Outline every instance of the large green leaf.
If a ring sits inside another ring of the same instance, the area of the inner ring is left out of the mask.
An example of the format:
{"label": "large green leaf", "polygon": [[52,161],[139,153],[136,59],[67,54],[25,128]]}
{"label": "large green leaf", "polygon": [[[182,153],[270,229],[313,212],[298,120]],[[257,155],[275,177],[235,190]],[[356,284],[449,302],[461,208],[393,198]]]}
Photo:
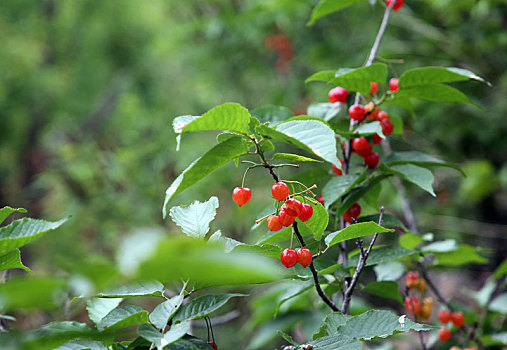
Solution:
{"label": "large green leaf", "polygon": [[190,164],[173,182],[166,191],[165,201],[163,207],[163,217],[165,218],[167,214],[167,203],[176,195],[205,177],[231,160],[239,156],[248,153],[249,145],[242,136],[237,137],[233,137],[223,142],[216,145],[205,154]]}
{"label": "large green leaf", "polygon": [[250,253],[272,258],[279,259],[282,252],[281,248],[279,246],[268,244],[259,245],[237,244],[232,250],[232,252],[237,253]]}
{"label": "large green leaf", "polygon": [[78,338],[96,338],[100,339],[105,337],[107,335],[98,335],[96,331],[93,331],[87,324],[71,321],[65,321],[61,322],[52,322],[36,330],[26,333],[23,349],[36,350],[52,350],[65,343],[70,340]]}
{"label": "large green leaf", "polygon": [[456,241],[453,239],[446,239],[448,240],[438,241],[434,242],[425,246],[421,249],[422,252],[427,253],[433,252],[434,253],[442,253],[454,251],[458,248]]}
{"label": "large green leaf", "polygon": [[507,293],[503,293],[498,296],[492,300],[488,307],[489,309],[490,310],[504,314],[507,314]]}
{"label": "large green leaf", "polygon": [[507,275],[507,259],[504,259],[504,260],[496,270],[495,269],[494,276],[497,280],[498,279],[506,275]]}
{"label": "large green leaf", "polygon": [[385,263],[376,265],[374,268],[375,273],[377,276],[377,281],[381,282],[382,281],[396,281],[403,275],[405,271],[405,267],[401,262],[397,261],[393,261]]}
{"label": "large green leaf", "polygon": [[408,232],[399,237],[399,245],[407,249],[413,249],[415,248],[424,241],[423,237],[420,235],[415,234],[410,232]]}
{"label": "large green leaf", "polygon": [[292,227],[288,227],[277,231],[270,231],[265,235],[258,240],[256,244],[259,245],[269,243],[275,243],[287,240],[289,240],[291,236],[292,232]]}
{"label": "large green leaf", "polygon": [[152,326],[148,324],[141,324],[138,328],[137,332],[140,336],[154,344],[158,350],[162,350],[166,346],[175,342],[182,338],[190,329],[190,322],[182,322],[172,326],[170,330],[164,334],[158,331]]}
{"label": "large green leaf", "polygon": [[311,15],[311,19],[309,20],[308,25],[313,25],[316,20],[324,16],[335,12],[343,9],[356,3],[362,2],[366,2],[368,0],[339,0],[341,1],[333,0],[321,0],[313,10]]}
{"label": "large green leaf", "polygon": [[[326,209],[330,207],[333,204],[340,198],[349,192],[353,187],[360,180],[360,175],[352,174],[345,175],[333,177],[325,184],[323,189],[322,194]],[[361,177],[363,181],[366,176],[364,172]]]}
{"label": "large green leaf", "polygon": [[353,190],[351,190],[349,194],[345,199],[342,204],[339,208],[336,215],[341,217],[346,211],[349,208],[356,202],[369,192],[370,190],[374,189],[376,185],[386,178],[390,176],[390,175],[386,173],[381,173],[383,174],[373,176],[368,179],[363,185],[359,186],[355,186]]}
{"label": "large green leaf", "polygon": [[295,154],[281,153],[277,153],[273,155],[272,159],[275,160],[286,160],[294,162],[321,162],[321,161],[310,158]]}
{"label": "large green leaf", "polygon": [[415,86],[406,88],[400,88],[399,92],[397,93],[396,98],[415,98],[429,101],[442,102],[472,103],[470,99],[463,93],[457,89],[453,87],[447,85],[441,84],[434,84],[430,85]]}
{"label": "large green leaf", "polygon": [[311,104],[307,109],[307,115],[320,118],[326,121],[330,120],[339,114],[344,105],[346,108],[346,104],[340,103],[332,103],[326,102],[328,103],[321,103]]}
{"label": "large green leaf", "polygon": [[440,253],[435,253],[435,265],[444,266],[451,266],[455,267],[460,266],[471,263],[485,264],[489,261],[487,259],[478,254],[476,247],[468,245],[462,244],[464,245],[459,245],[457,249],[453,251]]}
{"label": "large green leaf", "polygon": [[54,296],[62,293],[68,283],[60,278],[56,278],[36,276],[24,276],[10,279],[8,283],[0,284],[0,305],[5,312],[14,309],[52,309],[62,305]]}
{"label": "large green leaf", "polygon": [[310,345],[313,345],[315,349],[324,350],[362,350],[363,346],[361,342],[356,339],[350,337],[342,334],[338,335],[326,336],[318,339],[311,342]]}
{"label": "large green leaf", "polygon": [[[402,229],[406,231],[408,231],[408,230],[402,222],[394,216],[386,213],[384,213],[383,216],[382,221],[382,225],[385,227],[397,227]],[[375,215],[362,216],[356,221],[361,222],[370,222],[368,221],[378,222],[379,218],[379,214],[373,214]]]}
{"label": "large green leaf", "polygon": [[[372,250],[366,262],[366,266],[370,266],[384,263],[396,260],[402,257],[412,255],[418,253],[414,250],[411,250],[400,247],[394,246],[384,246]],[[348,267],[353,267],[357,265],[359,258],[359,251],[356,254],[350,257],[348,263]]]}
{"label": "large green leaf", "polygon": [[327,246],[331,246],[344,241],[361,237],[377,233],[394,232],[394,230],[385,228],[373,222],[361,222],[349,226],[339,231],[334,232],[328,235],[325,239]]}
{"label": "large green leaf", "polygon": [[2,224],[5,219],[10,215],[15,212],[25,213],[27,212],[26,209],[20,208],[12,208],[8,206],[6,206],[0,209],[0,224]]}
{"label": "large green leaf", "polygon": [[235,247],[243,243],[241,242],[225,236],[222,236],[221,230],[217,230],[219,231],[214,232],[209,238],[208,242],[219,244],[223,246],[225,252],[228,253],[232,251]]}
{"label": "large green leaf", "polygon": [[28,272],[32,272],[28,267],[24,266],[21,260],[20,250],[19,249],[15,249],[13,250],[0,256],[0,271],[17,268],[22,269]]}
{"label": "large green leaf", "polygon": [[415,151],[408,151],[406,152],[394,152],[392,153],[384,159],[384,163],[390,166],[398,165],[411,164],[423,166],[438,166],[449,167],[455,169],[459,171],[464,175],[463,170],[458,166],[454,164],[443,161],[432,156],[421,152]]}
{"label": "large green leaf", "polygon": [[268,122],[271,124],[276,124],[283,121],[293,117],[292,111],[287,107],[271,105],[260,107],[255,109],[251,112],[252,116],[256,117],[260,122],[264,123]]}
{"label": "large green leaf", "polygon": [[408,181],[413,183],[429,193],[434,196],[436,196],[433,189],[432,184],[433,186],[434,177],[431,171],[425,168],[410,164],[400,165],[391,167],[396,175]]}
{"label": "large green leaf", "polygon": [[374,121],[367,123],[363,123],[356,127],[353,131],[354,136],[366,136],[364,137],[370,136],[376,134],[380,136],[384,140],[385,136],[382,131],[382,128],[379,121]]}
{"label": "large green leaf", "polygon": [[66,342],[67,343],[61,345],[57,348],[54,350],[80,350],[84,349],[89,350],[108,350],[108,348],[101,342],[93,340],[83,339],[76,339]]}
{"label": "large green leaf", "polygon": [[378,282],[373,282],[368,284],[363,290],[371,294],[390,299],[397,300],[401,305],[402,301],[402,297],[400,292],[398,283],[393,281],[380,281]]}
{"label": "large green leaf", "polygon": [[99,330],[114,330],[124,328],[133,325],[148,322],[148,311],[144,310],[140,307],[135,305],[123,305],[117,307],[111,311],[96,325]]}
{"label": "large green leaf", "polygon": [[406,71],[400,76],[399,83],[400,88],[404,88],[409,87],[452,82],[469,80],[472,79],[487,83],[484,79],[478,76],[472,72],[464,69],[459,68],[437,67],[432,66],[430,67],[423,67],[411,69]]}
{"label": "large green leaf", "polygon": [[200,339],[187,335],[184,336],[184,337],[177,342],[169,345],[166,350],[213,350],[214,348],[206,342]]}
{"label": "large green leaf", "polygon": [[[165,282],[172,281],[190,280],[197,288],[225,285],[238,285],[273,282],[283,277],[280,267],[271,259],[252,254],[234,253],[224,253],[222,246],[184,237],[179,237],[168,239],[157,244],[156,251],[146,261],[142,262],[137,271],[136,277],[141,280],[152,278]],[[252,268],[252,262],[255,262],[255,269]]]}
{"label": "large green leaf", "polygon": [[205,237],[209,230],[209,225],[216,215],[216,209],[218,208],[219,204],[218,198],[213,196],[207,201],[203,203],[195,201],[188,206],[178,206],[170,209],[170,216],[175,223],[182,228],[184,233],[191,237],[201,239]]}
{"label": "large green leaf", "polygon": [[183,302],[184,296],[181,292],[180,294],[165,301],[156,306],[155,308],[149,316],[149,318],[152,324],[159,329],[164,330],[168,322],[172,317],[178,310]]}
{"label": "large green leaf", "polygon": [[219,295],[205,295],[192,300],[186,304],[182,306],[179,310],[174,316],[173,321],[177,323],[186,320],[190,320],[203,318],[209,315],[213,312],[217,310],[226,304],[231,298],[236,297],[247,296],[244,294],[223,294]]}
{"label": "large green leaf", "polygon": [[17,220],[6,226],[0,228],[0,254],[3,254],[27,244],[47,232],[55,229],[61,226],[65,222],[67,221],[67,218],[56,222],[52,222],[28,218],[22,218],[24,219]]}
{"label": "large green leaf", "polygon": [[[319,203],[314,204],[310,202],[306,204],[311,205],[313,209],[313,213],[311,218],[305,222],[303,222],[298,219],[296,219],[298,223],[298,227],[300,231],[303,236],[309,235],[313,235],[316,240],[320,240],[324,233],[324,232],[328,225],[329,219],[329,214],[325,208]],[[296,198],[303,202],[302,197],[297,196]]]}
{"label": "large green leaf", "polygon": [[97,325],[105,316],[119,305],[123,299],[121,298],[91,298],[87,303],[87,308],[89,318]]}
{"label": "large green leaf", "polygon": [[369,95],[370,87],[370,82],[372,81],[384,84],[387,78],[387,65],[383,63],[375,63],[369,66],[356,68],[342,68],[337,71],[324,71],[316,73],[307,79],[306,82],[315,81],[322,81],[343,87],[349,90],[359,92],[364,95]]}
{"label": "large green leaf", "polygon": [[123,298],[145,296],[157,296],[162,297],[164,292],[164,285],[158,281],[152,280],[154,281],[145,281],[137,282],[117,287],[101,293],[97,293],[99,297],[110,298]]}

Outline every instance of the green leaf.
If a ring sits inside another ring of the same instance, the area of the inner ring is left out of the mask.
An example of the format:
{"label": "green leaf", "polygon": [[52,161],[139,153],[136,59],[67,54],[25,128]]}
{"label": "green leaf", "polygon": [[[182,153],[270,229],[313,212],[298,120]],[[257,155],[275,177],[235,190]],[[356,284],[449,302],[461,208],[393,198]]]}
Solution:
{"label": "green leaf", "polygon": [[326,209],[333,205],[336,201],[345,195],[360,181],[364,180],[366,177],[366,172],[360,175],[350,174],[339,176],[332,177],[323,187],[322,194]]}
{"label": "green leaf", "polygon": [[[386,178],[390,176],[390,175],[383,173],[384,174],[377,175],[370,178],[368,180],[364,185],[358,186],[355,184],[351,185],[354,187],[349,194],[345,199],[342,204],[339,208],[336,214],[338,216],[342,216],[348,208],[349,208],[356,202],[369,192],[370,190],[374,189],[376,185]],[[367,170],[365,168],[365,173]]]}
{"label": "green leaf", "polygon": [[0,271],[17,268],[22,269],[28,272],[32,273],[32,272],[28,267],[24,266],[21,260],[20,250],[19,249],[15,249],[5,254],[0,256]]}
{"label": "green leaf", "polygon": [[[394,246],[384,246],[372,250],[366,262],[366,266],[370,266],[384,263],[393,261],[406,256],[412,255],[417,253],[416,251]],[[359,258],[359,251],[356,254],[350,257],[348,263],[348,267],[353,267],[357,265]]]}
{"label": "green leaf", "polygon": [[382,297],[395,300],[402,304],[402,297],[399,290],[399,286],[397,282],[391,281],[381,281],[379,282],[373,282],[368,284],[363,290],[371,294]]}
{"label": "green leaf", "polygon": [[213,312],[217,310],[226,304],[231,298],[236,297],[247,296],[244,294],[222,294],[220,295],[205,295],[192,300],[186,304],[182,306],[173,318],[173,321],[177,323],[186,320],[190,320],[203,318],[209,315]]}
{"label": "green leaf", "polygon": [[507,293],[503,293],[492,300],[488,307],[489,310],[497,312],[504,314],[507,314]]}
{"label": "green leaf", "polygon": [[432,156],[421,152],[413,151],[409,151],[407,152],[394,152],[387,156],[384,163],[390,166],[408,164],[412,164],[422,166],[438,166],[449,167],[455,169],[465,175],[462,169],[458,166],[454,164],[443,161]]}
{"label": "green leaf", "polygon": [[[382,225],[385,227],[397,227],[402,229],[406,231],[408,230],[403,223],[394,216],[386,213],[384,213],[383,216],[382,221]],[[358,222],[370,222],[368,221],[378,222],[379,218],[379,214],[375,214],[373,215],[363,216],[357,219]]]}
{"label": "green leaf", "polygon": [[[156,250],[150,257],[141,264],[137,271],[137,278],[141,280],[152,278],[165,282],[172,281],[190,280],[196,288],[225,285],[238,285],[273,282],[283,277],[280,267],[272,260],[258,255],[237,253],[224,253],[223,247],[185,237],[174,237],[158,243]],[[252,270],[252,261],[255,261],[256,268]]]}
{"label": "green leaf", "polygon": [[52,309],[59,306],[59,302],[54,297],[55,294],[62,293],[67,284],[65,280],[58,278],[35,276],[26,276],[9,279],[8,283],[0,285],[0,304],[4,311],[15,309]]}
{"label": "green leaf", "polygon": [[408,181],[413,183],[429,193],[434,196],[436,196],[433,189],[432,184],[433,186],[434,177],[431,171],[425,168],[410,164],[405,165],[400,165],[391,167],[395,172],[396,175]]}
{"label": "green leaf", "polygon": [[202,340],[188,335],[185,335],[184,337],[177,342],[168,346],[166,350],[213,350],[214,348],[213,347]]}
{"label": "green leaf", "polygon": [[257,118],[262,124],[268,122],[271,124],[276,124],[293,117],[292,111],[287,107],[271,105],[260,107],[255,109],[251,112],[252,116]]}
{"label": "green leaf", "polygon": [[242,244],[242,242],[233,239],[225,236],[222,236],[222,234],[220,230],[218,230],[210,236],[208,242],[210,242],[218,244],[223,245],[225,252],[228,253],[232,251],[236,246]]}
{"label": "green leaf", "polygon": [[458,247],[455,240],[451,239],[446,239],[448,240],[434,242],[422,248],[421,251],[426,253],[430,252],[437,253],[441,253],[455,251]]}
{"label": "green leaf", "polygon": [[165,301],[156,306],[155,308],[149,316],[149,319],[152,324],[159,329],[164,330],[168,322],[172,317],[176,313],[180,307],[183,301],[184,297],[182,293]]}
{"label": "green leaf", "polygon": [[363,123],[356,128],[354,129],[353,134],[355,135],[362,136],[366,136],[364,137],[370,136],[375,134],[379,135],[382,139],[386,138],[382,131],[382,128],[379,121],[374,121],[367,123]]}
{"label": "green leaf", "polygon": [[313,10],[312,12],[310,22],[309,20],[308,25],[313,25],[317,19],[329,14],[336,12],[352,5],[356,3],[362,2],[366,2],[366,0],[343,0],[339,1],[333,0],[321,0]]}
{"label": "green leaf", "polygon": [[344,325],[352,316],[336,312],[335,312],[328,314],[325,319],[323,326],[325,326],[325,333],[328,335],[334,335],[338,332],[338,327]]}
{"label": "green leaf", "polygon": [[119,306],[111,311],[96,325],[99,330],[114,330],[124,328],[133,325],[148,322],[148,311],[144,310],[140,307],[135,305],[123,305]]}
{"label": "green leaf", "polygon": [[130,297],[151,296],[157,296],[162,297],[164,292],[164,285],[158,281],[152,280],[154,281],[147,281],[137,282],[126,285],[120,286],[102,293],[98,293],[98,297],[109,298],[126,298]]}
{"label": "green leaf", "polygon": [[464,81],[472,79],[480,81],[489,84],[482,78],[467,70],[458,68],[436,67],[423,67],[411,69],[406,71],[400,76],[399,83],[400,88],[405,88],[409,87],[452,82],[460,81]]}
{"label": "green leaf", "polygon": [[440,253],[435,253],[435,260],[434,264],[438,266],[451,266],[455,267],[460,266],[471,263],[485,264],[489,261],[477,253],[476,247],[468,245],[458,245],[458,249],[450,252]]}
{"label": "green leaf", "polygon": [[505,259],[495,271],[494,273],[494,277],[497,279],[498,279],[506,275],[507,275],[507,259]]}
{"label": "green leaf", "polygon": [[377,281],[396,281],[403,275],[405,270],[404,265],[400,262],[396,261],[392,261],[374,266],[374,270],[377,277]]}
{"label": "green leaf", "polygon": [[243,137],[238,136],[238,137],[231,138],[215,146],[205,154],[190,164],[173,182],[166,191],[165,201],[163,207],[163,217],[165,218],[167,214],[167,203],[176,195],[205,177],[231,160],[248,152],[249,144],[244,142]]}
{"label": "green leaf", "polygon": [[256,245],[240,244],[235,246],[232,252],[237,253],[248,253],[260,255],[271,258],[279,259],[282,252],[281,248],[279,246],[268,244],[260,245]]}
{"label": "green leaf", "polygon": [[361,222],[349,226],[339,231],[334,232],[328,235],[325,239],[325,241],[328,247],[344,241],[361,237],[377,233],[394,232],[394,230],[385,228],[373,222]]}
{"label": "green leaf", "polygon": [[169,344],[174,343],[183,337],[190,329],[190,322],[182,322],[171,326],[170,330],[164,334],[158,331],[152,326],[148,324],[142,324],[139,326],[137,331],[138,335],[149,341],[154,344],[158,350],[161,350]]}
{"label": "green leaf", "polygon": [[86,310],[87,308],[89,318],[97,325],[105,316],[119,305],[123,299],[121,298],[92,298],[88,300]]}
{"label": "green leaf", "polygon": [[315,349],[324,350],[362,350],[363,346],[361,342],[356,339],[343,335],[338,336],[334,335],[332,336],[328,336],[320,338],[310,343],[310,345],[313,345]]}
{"label": "green leaf", "polygon": [[[310,202],[307,203],[312,206],[313,210],[313,214],[311,218],[305,222],[302,222],[297,218],[298,226],[300,231],[303,236],[309,235],[313,235],[316,240],[320,240],[324,232],[327,227],[329,220],[329,215],[326,209],[319,203],[315,204]],[[302,197],[298,196],[296,198],[302,201]]]}
{"label": "green leaf", "polygon": [[195,201],[188,206],[182,206],[172,207],[170,210],[170,218],[179,226],[180,226],[185,234],[191,237],[199,239],[203,239],[209,231],[209,225],[216,215],[216,209],[218,208],[219,204],[218,198],[213,196],[207,201],[203,203]]}
{"label": "green leaf", "polygon": [[25,213],[27,212],[26,209],[20,208],[12,208],[8,206],[6,206],[0,209],[0,224],[2,224],[5,219],[13,213],[16,212]]}
{"label": "green leaf", "polygon": [[295,154],[281,153],[277,153],[275,154],[274,154],[272,159],[275,160],[279,160],[281,159],[290,161],[295,162],[321,162],[321,161],[306,157]]}
{"label": "green leaf", "polygon": [[399,135],[403,136],[404,135],[403,120],[402,118],[396,115],[394,115],[390,114],[389,117],[390,121],[392,122],[394,127],[392,135]]}
{"label": "green leaf", "polygon": [[307,115],[320,118],[326,121],[330,120],[337,116],[340,112],[345,104],[339,103],[332,103],[326,102],[328,103],[321,103],[311,104],[307,109]]}
{"label": "green leaf", "polygon": [[71,321],[65,321],[61,322],[52,322],[36,330],[27,333],[23,349],[51,350],[54,349],[68,341],[78,338],[100,338],[95,331],[92,331],[87,324]]}
{"label": "green leaf", "polygon": [[375,63],[367,67],[351,68],[342,68],[335,72],[333,71],[324,71],[316,73],[307,79],[306,82],[317,81],[322,81],[346,88],[346,89],[359,92],[365,96],[369,96],[370,86],[370,82],[386,83],[387,75],[387,65],[383,63]]}
{"label": "green leaf", "polygon": [[470,99],[463,93],[457,89],[453,87],[447,85],[439,84],[433,84],[431,85],[427,85],[404,88],[400,88],[400,89],[397,93],[396,98],[415,98],[429,101],[442,102],[472,103]]}
{"label": "green leaf", "polygon": [[92,340],[82,339],[76,339],[69,341],[64,344],[61,345],[57,348],[54,350],[80,350],[84,349],[89,350],[108,350],[108,348],[101,342]]}
{"label": "green leaf", "polygon": [[275,232],[270,231],[265,235],[258,240],[256,244],[258,245],[270,243],[275,243],[283,241],[290,239],[292,232],[292,227],[288,227]]}
{"label": "green leaf", "polygon": [[67,218],[56,222],[52,222],[28,218],[22,218],[24,219],[17,220],[6,226],[0,228],[0,255],[25,245],[49,231],[57,228],[67,221]]}
{"label": "green leaf", "polygon": [[419,235],[409,232],[408,232],[399,237],[399,245],[407,249],[413,249],[415,248],[424,241],[423,237]]}

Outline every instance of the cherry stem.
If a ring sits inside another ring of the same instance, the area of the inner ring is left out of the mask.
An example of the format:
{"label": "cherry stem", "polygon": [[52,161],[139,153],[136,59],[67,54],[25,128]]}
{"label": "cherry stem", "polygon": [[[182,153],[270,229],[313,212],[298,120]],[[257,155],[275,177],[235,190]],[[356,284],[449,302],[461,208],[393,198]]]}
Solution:
{"label": "cherry stem", "polygon": [[269,214],[261,218],[256,220],[255,223],[257,224],[268,218],[268,217],[272,215],[273,214]]}
{"label": "cherry stem", "polygon": [[312,187],[306,188],[306,189],[302,191],[297,193],[294,193],[290,196],[293,197],[299,195],[301,195],[307,192],[310,192],[315,198],[315,194],[310,190],[313,189],[317,188],[317,185],[315,184],[311,186]]}

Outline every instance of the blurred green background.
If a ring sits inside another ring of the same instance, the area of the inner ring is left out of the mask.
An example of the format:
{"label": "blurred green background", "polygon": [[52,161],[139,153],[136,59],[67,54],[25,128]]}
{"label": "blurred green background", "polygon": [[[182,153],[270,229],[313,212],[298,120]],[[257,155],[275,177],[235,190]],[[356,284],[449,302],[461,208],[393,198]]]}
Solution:
{"label": "blurred green background", "polygon": [[[326,102],[329,85],[315,83],[305,84],[304,80],[318,70],[362,66],[382,18],[383,6],[363,3],[322,19],[310,28],[305,25],[317,0],[181,0],[109,1],[0,0],[0,204],[27,208],[31,217],[55,219],[73,215],[64,227],[24,249],[24,261],[36,274],[64,272],[61,262],[79,256],[114,258],[115,250],[122,238],[139,228],[161,228],[167,232],[176,231],[171,222],[162,220],[161,211],[165,189],[186,166],[206,151],[215,140],[215,134],[184,135],[180,152],[176,153],[171,121],[176,115],[198,115],[219,104],[233,100],[250,109],[269,104],[284,105],[301,114],[309,103]],[[492,87],[473,82],[458,84],[481,109],[471,105],[417,103],[415,120],[404,111],[394,111],[405,119],[405,137],[392,137],[394,150],[418,149],[461,165],[468,175],[465,179],[455,171],[436,169],[436,199],[417,189],[407,187],[421,232],[434,232],[439,238],[450,237],[492,249],[489,265],[478,267],[476,273],[492,270],[506,254],[507,196],[507,73],[507,4],[501,0],[427,0],[407,1],[403,9],[393,15],[379,52],[380,58],[406,61],[389,65],[394,76],[411,67],[435,65],[468,68],[492,83]],[[270,175],[255,168],[246,179],[254,194],[251,206],[238,209],[229,197],[233,188],[240,185],[243,171],[230,164],[177,197],[173,205],[218,196],[221,205],[212,229],[221,229],[227,236],[251,243],[264,233],[250,230],[254,220],[269,202]],[[380,199],[391,213],[401,213],[399,200],[386,185]],[[283,170],[282,177],[292,177],[292,170]],[[231,344],[242,337],[230,335]]]}

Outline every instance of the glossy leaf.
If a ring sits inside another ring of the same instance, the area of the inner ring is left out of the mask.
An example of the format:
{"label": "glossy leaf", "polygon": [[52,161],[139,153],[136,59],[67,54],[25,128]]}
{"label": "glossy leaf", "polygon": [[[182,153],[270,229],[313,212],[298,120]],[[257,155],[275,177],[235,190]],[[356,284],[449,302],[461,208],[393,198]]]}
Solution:
{"label": "glossy leaf", "polygon": [[258,240],[256,244],[258,245],[263,244],[271,243],[275,243],[283,241],[290,239],[292,232],[292,227],[288,227],[274,232],[270,231],[265,235]]}
{"label": "glossy leaf", "polygon": [[295,154],[281,153],[278,153],[274,154],[272,159],[275,160],[287,160],[293,162],[320,162],[322,161],[318,160],[302,156]]}
{"label": "glossy leaf", "polygon": [[72,321],[64,321],[60,322],[54,322],[47,324],[36,330],[27,333],[25,340],[23,349],[52,350],[65,343],[68,341],[78,338],[100,338],[95,330],[94,332],[87,324]]}
{"label": "glossy leaf", "polygon": [[0,271],[11,269],[19,268],[31,273],[32,271],[22,263],[21,258],[20,251],[19,249],[15,249],[13,250],[0,256]]}
{"label": "glossy leaf", "polygon": [[0,224],[2,224],[5,219],[12,214],[16,212],[25,213],[27,212],[26,209],[22,208],[12,208],[8,206],[4,206],[6,207],[0,208]]}
{"label": "glossy leaf", "polygon": [[202,340],[188,335],[186,335],[175,343],[168,345],[166,349],[169,350],[214,350],[213,347]]}
{"label": "glossy leaf", "polygon": [[178,324],[172,325],[169,331],[164,334],[158,331],[152,326],[148,324],[141,324],[138,328],[137,332],[140,336],[153,343],[157,348],[157,349],[161,350],[169,344],[174,343],[186,335],[187,332],[190,331],[190,323],[187,321]]}
{"label": "glossy leaf", "polygon": [[148,311],[144,310],[140,307],[135,305],[123,305],[119,306],[111,311],[96,325],[99,330],[112,330],[124,328],[133,325],[148,322]]}
{"label": "glossy leaf", "polygon": [[506,275],[507,275],[507,259],[505,259],[495,271],[494,273],[494,277],[497,279],[498,279]]}
{"label": "glossy leaf", "polygon": [[339,335],[326,336],[310,342],[310,345],[313,345],[315,349],[324,350],[362,350],[363,346],[361,342],[356,339],[341,334]]}
{"label": "glossy leaf", "polygon": [[188,206],[178,206],[170,209],[170,217],[177,225],[181,227],[184,233],[189,236],[194,238],[201,239],[205,237],[209,230],[209,224],[215,217],[217,207],[218,209],[219,203],[218,198],[213,196],[207,201],[203,203],[195,201]]}
{"label": "glossy leaf", "polygon": [[489,310],[497,312],[504,314],[507,314],[507,293],[503,293],[498,296],[492,300],[488,307]]}
{"label": "glossy leaf", "polygon": [[451,266],[455,267],[460,266],[467,264],[474,263],[481,264],[485,264],[489,261],[487,259],[478,254],[476,247],[468,245],[463,244],[458,246],[458,249],[450,252],[440,253],[435,253],[435,260],[434,264],[440,266]]}
{"label": "glossy leaf", "polygon": [[332,119],[338,115],[344,106],[346,107],[346,105],[341,103],[331,103],[320,103],[312,104],[308,107],[307,111],[307,115],[320,118],[326,121],[328,121]]}
{"label": "glossy leaf", "polygon": [[232,251],[235,247],[243,243],[241,242],[228,237],[222,236],[222,234],[220,230],[218,230],[210,236],[208,242],[223,245],[225,252],[228,253]]}
{"label": "glossy leaf", "polygon": [[[397,227],[402,229],[406,231],[408,230],[402,222],[394,216],[386,213],[383,214],[382,222],[382,226],[387,227]],[[379,214],[375,214],[373,215],[363,216],[357,219],[358,222],[367,222],[371,221],[374,222],[378,222],[379,218]]]}
{"label": "glossy leaf", "polygon": [[430,252],[437,253],[442,253],[454,251],[458,248],[456,241],[453,239],[446,239],[448,240],[438,241],[434,242],[422,248],[421,251],[426,253]]}
{"label": "glossy leaf", "polygon": [[373,222],[361,222],[349,226],[339,231],[334,232],[328,235],[325,239],[327,246],[331,246],[344,241],[361,237],[377,233],[394,232],[394,230],[385,228]]}
{"label": "glossy leaf", "polygon": [[342,204],[339,208],[336,215],[341,217],[346,211],[349,208],[356,202],[369,192],[370,190],[374,189],[376,185],[386,178],[390,176],[390,175],[383,173],[383,174],[371,177],[364,185],[354,186],[354,189],[350,191],[349,195],[345,199]]}
{"label": "glossy leaf", "polygon": [[[360,176],[355,174],[346,174],[348,175],[336,176],[331,178],[324,186],[322,190],[322,194],[326,209],[332,205],[340,198],[349,192],[353,187],[360,179]],[[365,175],[361,176],[364,180]]]}
{"label": "glossy leaf", "polygon": [[217,310],[226,304],[231,298],[236,297],[247,296],[244,294],[223,294],[219,295],[205,295],[192,300],[186,304],[182,306],[178,312],[173,316],[173,321],[177,323],[186,320],[190,320],[203,318],[209,315],[213,312]]}
{"label": "glossy leaf", "polygon": [[161,297],[164,292],[164,285],[158,281],[152,280],[154,281],[147,281],[137,282],[117,287],[102,293],[98,293],[98,297],[111,298],[126,298],[130,297],[151,296],[157,296]]}
{"label": "glossy leaf", "polygon": [[163,207],[163,217],[165,218],[167,214],[167,203],[176,195],[192,185],[235,158],[248,152],[249,144],[245,143],[242,137],[238,136],[227,140],[214,146],[212,149],[189,165],[173,182],[166,191],[165,201]]}
{"label": "glossy leaf", "polygon": [[8,283],[0,284],[0,302],[4,311],[8,311],[14,309],[53,309],[61,305],[54,297],[55,294],[62,293],[67,285],[66,281],[60,278],[56,278],[36,276],[24,276],[20,277],[10,278]]}
{"label": "glossy leaf", "polygon": [[308,25],[313,25],[317,19],[329,14],[336,12],[352,5],[356,3],[362,2],[366,2],[368,0],[343,0],[339,1],[333,0],[321,0],[313,10],[312,12],[310,22],[309,20]]}
{"label": "glossy leaf", "polygon": [[415,98],[428,101],[441,102],[472,103],[470,99],[463,93],[457,89],[447,85],[439,84],[434,84],[432,85],[427,85],[417,86],[405,88],[400,88],[399,92],[397,93],[396,98]]}
{"label": "glossy leaf", "polygon": [[[325,208],[319,203],[316,204],[309,202],[307,204],[311,205],[313,209],[313,214],[311,218],[305,222],[303,222],[298,219],[296,219],[300,231],[303,236],[309,235],[313,235],[316,240],[320,240],[324,232],[328,225],[329,219],[329,214]],[[297,196],[296,198],[303,202],[303,197]]]}
{"label": "glossy leaf", "polygon": [[402,301],[402,297],[400,292],[398,283],[393,281],[381,281],[379,282],[373,282],[368,284],[363,290],[364,291],[374,295],[398,301],[401,305]]}
{"label": "glossy leaf", "polygon": [[28,218],[22,218],[24,219],[17,220],[6,226],[0,228],[0,255],[25,245],[49,231],[54,230],[62,225],[68,219],[63,219],[56,222],[52,222]]}
{"label": "glossy leaf", "polygon": [[431,171],[425,168],[410,164],[405,165],[401,165],[391,167],[395,172],[396,175],[408,181],[413,183],[429,193],[434,196],[436,196],[432,186],[434,181],[434,177]]}
{"label": "glossy leaf", "polygon": [[271,124],[276,124],[286,120],[294,116],[292,112],[288,107],[270,105],[265,106],[261,107],[255,109],[251,112],[252,116],[257,118],[262,124],[268,122]]}
{"label": "glossy leaf", "polygon": [[89,350],[108,350],[108,349],[104,344],[104,343],[98,341],[85,339],[77,339],[66,342],[66,343],[61,345],[57,348],[54,350],[80,350],[84,349]]}
{"label": "glossy leaf", "polygon": [[97,325],[105,316],[119,305],[123,299],[121,298],[91,298],[87,303],[87,308],[89,318]]}
{"label": "glossy leaf", "polygon": [[412,164],[422,166],[438,166],[449,167],[455,169],[459,171],[464,175],[465,175],[462,169],[458,166],[454,164],[443,161],[432,156],[421,152],[415,151],[410,151],[406,152],[394,152],[392,153],[384,159],[384,163],[390,166],[408,164]]}
{"label": "glossy leaf", "polygon": [[183,302],[184,296],[181,292],[180,294],[165,301],[156,306],[155,308],[149,316],[149,319],[152,324],[159,329],[163,330],[166,326],[168,322],[172,317],[178,310]]}
{"label": "glossy leaf", "polygon": [[384,140],[385,136],[382,131],[382,128],[379,121],[375,121],[367,123],[364,123],[360,125],[356,128],[354,130],[354,135],[363,136],[367,137],[376,134],[380,136]]}
{"label": "glossy leaf", "polygon": [[[375,248],[371,251],[366,263],[366,266],[370,266],[384,263],[393,261],[406,256],[412,255],[417,253],[416,251],[407,249],[401,247],[393,246],[382,246],[384,247]],[[357,265],[359,258],[359,252],[354,255],[350,257],[348,263],[348,267],[353,267]]]}
{"label": "glossy leaf", "polygon": [[401,246],[407,249],[413,249],[415,248],[424,241],[423,237],[419,235],[409,232],[408,232],[401,236],[400,235],[399,242],[400,246]]}
{"label": "glossy leaf", "polygon": [[452,67],[451,68],[445,67],[437,67],[434,66],[430,67],[423,67],[411,69],[406,71],[400,76],[399,83],[400,88],[433,84],[445,83],[470,80],[472,79],[487,83],[484,79],[478,76],[472,72],[464,69]]}
{"label": "glossy leaf", "polygon": [[404,274],[405,270],[404,265],[400,262],[396,261],[392,261],[374,266],[374,270],[377,277],[377,281],[396,281]]}
{"label": "glossy leaf", "polygon": [[240,244],[235,246],[232,252],[237,253],[250,253],[260,255],[271,258],[279,259],[282,252],[282,249],[278,246],[269,244],[257,245]]}

